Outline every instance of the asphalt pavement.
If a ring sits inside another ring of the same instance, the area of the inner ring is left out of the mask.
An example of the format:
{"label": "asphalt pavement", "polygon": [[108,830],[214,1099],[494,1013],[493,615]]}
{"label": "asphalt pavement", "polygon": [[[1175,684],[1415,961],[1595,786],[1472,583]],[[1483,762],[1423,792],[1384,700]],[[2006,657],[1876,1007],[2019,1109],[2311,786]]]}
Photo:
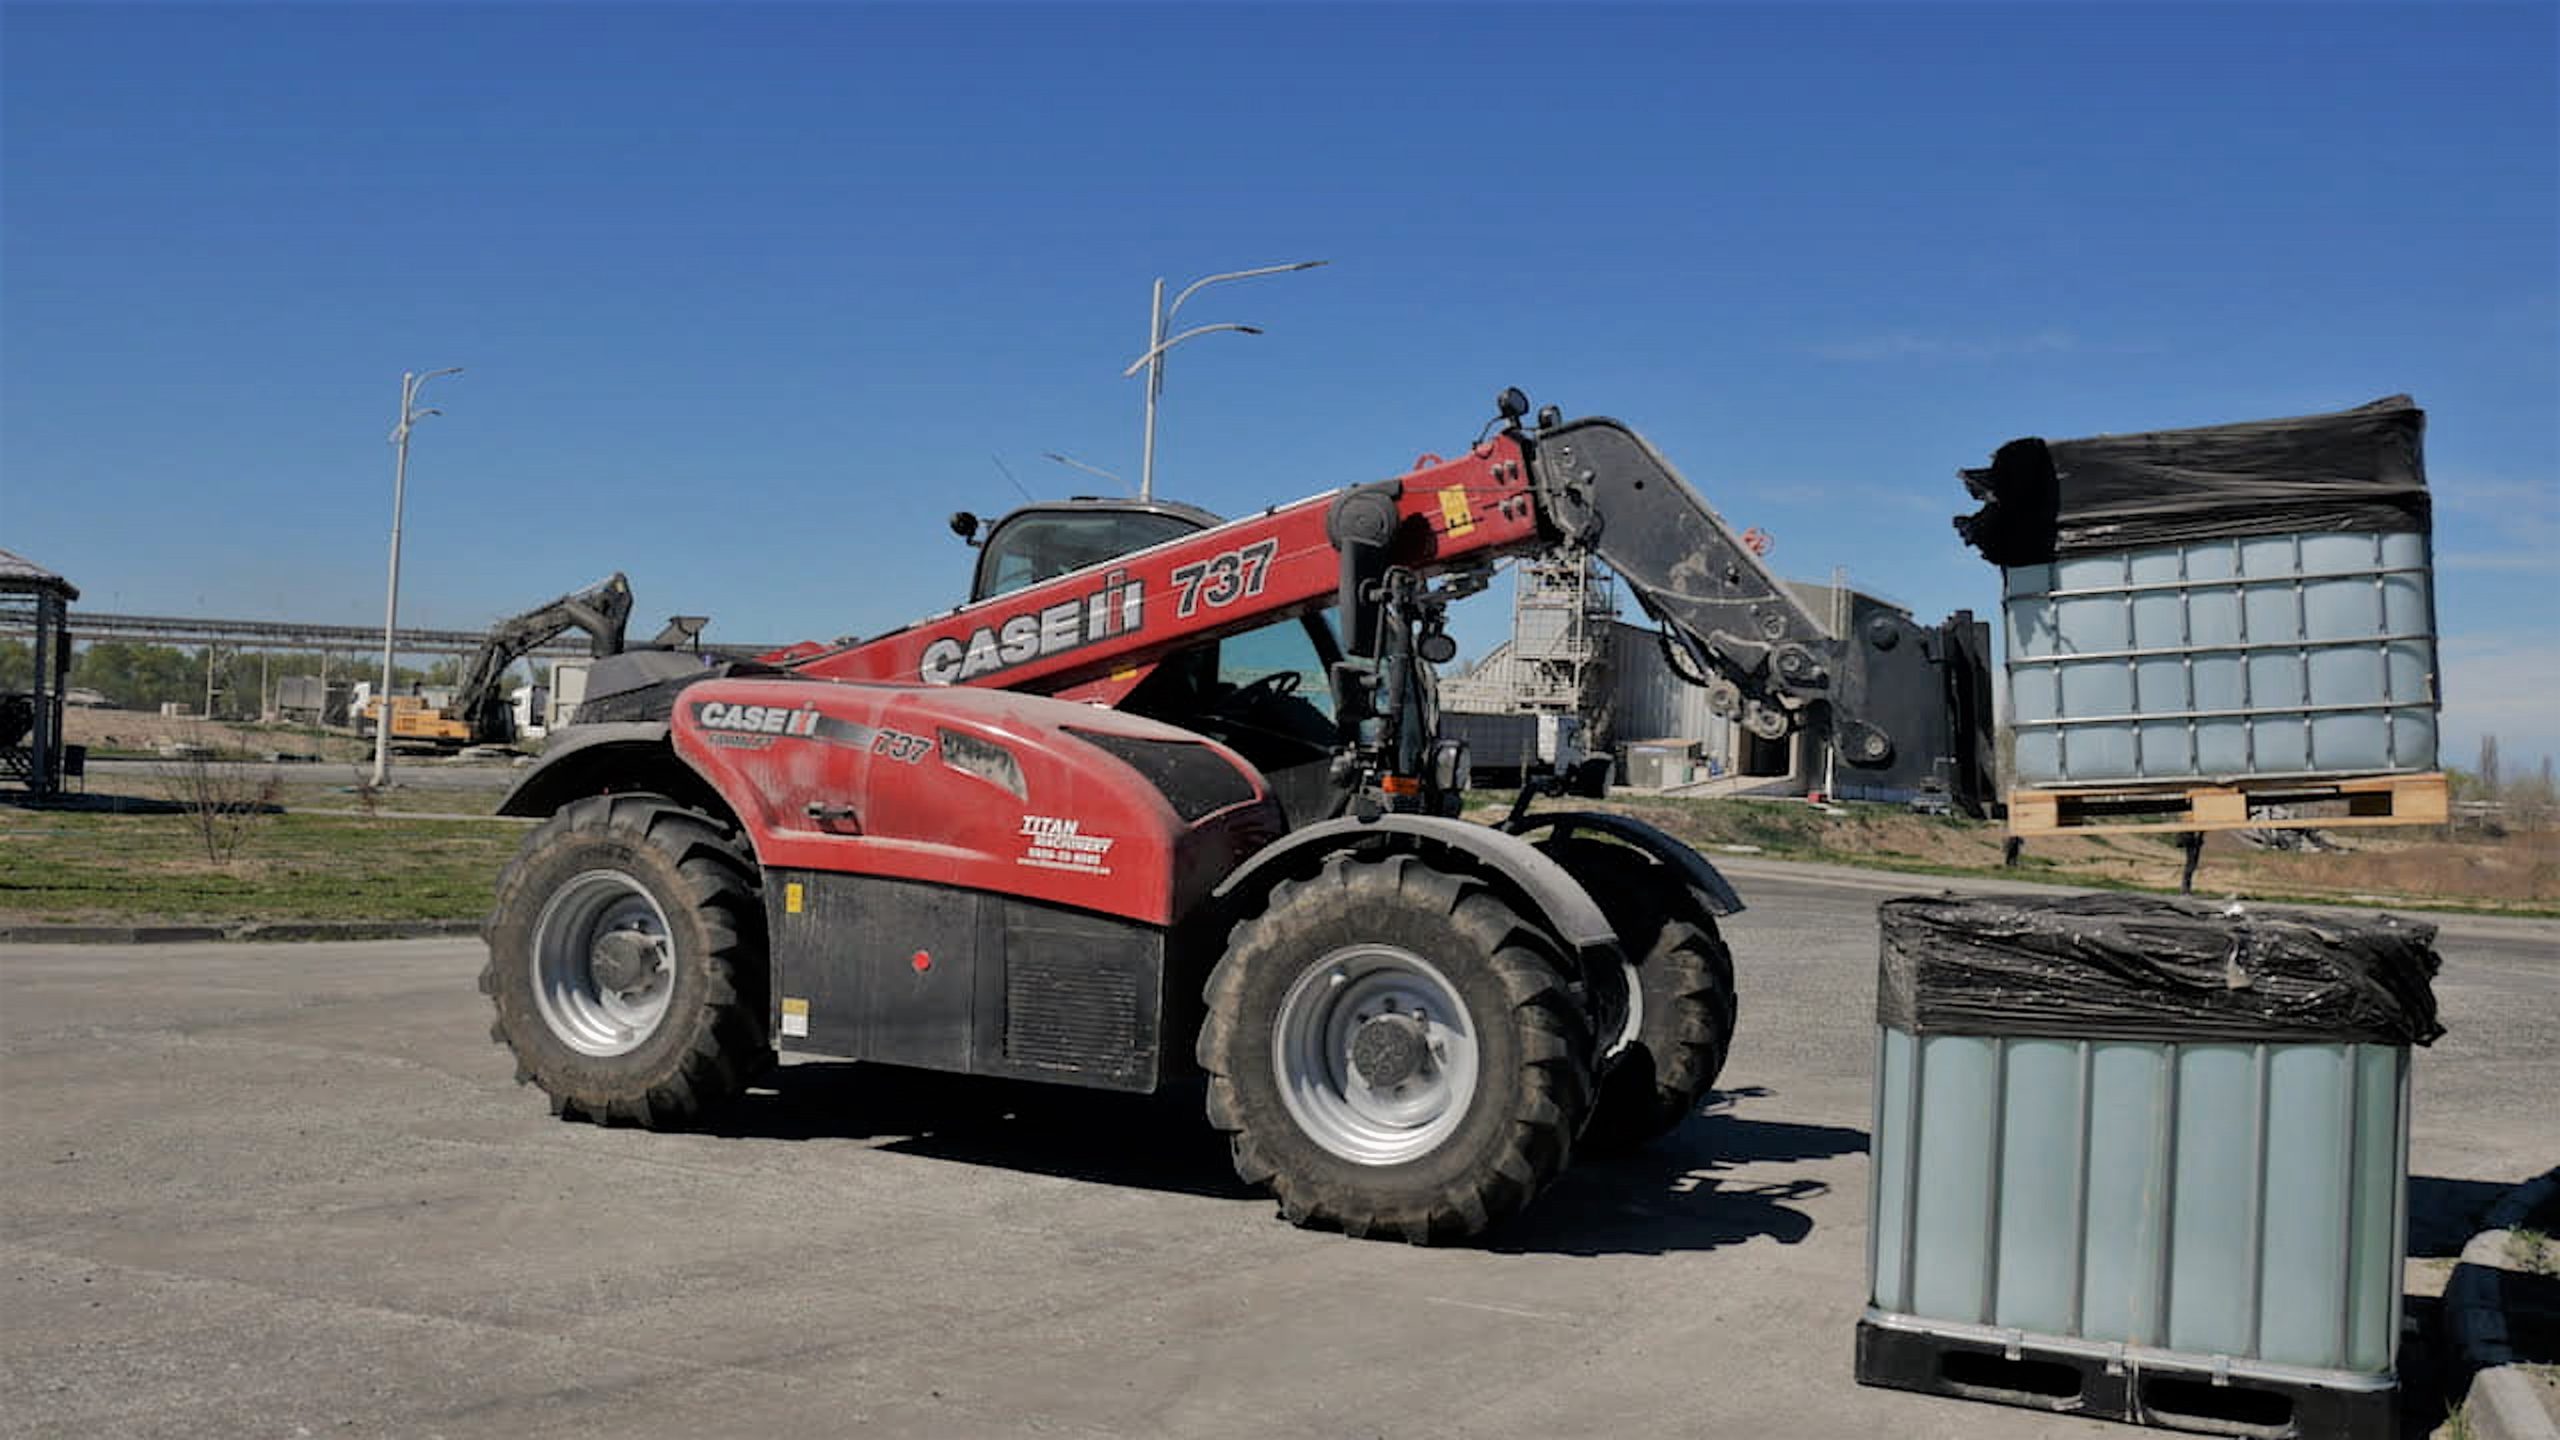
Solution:
{"label": "asphalt pavement", "polygon": [[[1743,969],[1743,1030],[1717,1107],[1638,1159],[1583,1165],[1485,1248],[1426,1250],[1292,1230],[1236,1184],[1191,1095],[1123,1098],[824,1064],[792,1065],[707,1135],[664,1135],[555,1123],[487,1038],[472,941],[0,948],[0,1435],[537,1437],[875,1434],[905,1436],[2126,1436],[2125,1427],[1854,1386],[1849,1357],[1863,1290],[1875,901],[1937,882],[1737,863],[1749,910],[1726,925]],[[2414,1252],[2450,1254],[2490,1198],[2560,1157],[2549,1090],[2560,1017],[2560,924],[2447,920],[2439,995],[2448,1034],[2415,1067]]]}

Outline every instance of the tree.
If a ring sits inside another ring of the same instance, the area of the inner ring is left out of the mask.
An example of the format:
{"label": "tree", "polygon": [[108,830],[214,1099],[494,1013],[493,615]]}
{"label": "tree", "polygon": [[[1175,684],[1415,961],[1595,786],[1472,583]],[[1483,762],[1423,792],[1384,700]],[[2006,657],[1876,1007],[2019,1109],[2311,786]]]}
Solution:
{"label": "tree", "polygon": [[33,670],[32,647],[26,642],[15,640],[0,640],[0,692],[25,692],[33,689]]}
{"label": "tree", "polygon": [[2555,790],[2551,759],[2545,755],[2535,775],[2522,777],[2510,783],[2503,798],[2510,818],[2519,830],[2542,830],[2550,825],[2556,811],[2560,811],[2560,790]]}
{"label": "tree", "polygon": [[75,655],[71,682],[101,691],[112,703],[130,708],[152,709],[171,701],[201,703],[204,681],[202,653],[192,656],[174,647],[123,641],[100,641],[87,646]]}
{"label": "tree", "polygon": [[2487,796],[2492,799],[2498,798],[2501,790],[2498,742],[2495,733],[2483,733],[2477,770],[2479,783]]}

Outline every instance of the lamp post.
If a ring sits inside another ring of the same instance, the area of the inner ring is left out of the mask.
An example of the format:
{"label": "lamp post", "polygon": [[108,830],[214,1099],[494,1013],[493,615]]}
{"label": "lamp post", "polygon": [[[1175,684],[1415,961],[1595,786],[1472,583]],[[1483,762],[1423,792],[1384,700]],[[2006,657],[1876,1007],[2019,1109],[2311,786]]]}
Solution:
{"label": "lamp post", "polygon": [[1310,260],[1214,274],[1195,281],[1179,291],[1169,307],[1164,300],[1165,281],[1159,276],[1153,284],[1149,349],[1124,371],[1124,378],[1135,376],[1143,366],[1147,371],[1140,499],[1151,500],[1158,400],[1161,392],[1164,355],[1174,346],[1199,335],[1225,330],[1248,334],[1263,333],[1255,326],[1227,323],[1205,325],[1168,337],[1166,332],[1182,304],[1200,290],[1218,283],[1317,268],[1330,262],[1323,260]]}
{"label": "lamp post", "polygon": [[404,371],[399,417],[388,439],[395,449],[395,491],[390,543],[381,692],[376,701],[376,752],[372,783],[377,789],[388,784],[392,707],[393,668],[406,470],[411,429],[416,421],[442,412],[432,408],[420,410],[415,403],[424,384],[431,379],[461,373],[461,367],[450,367],[421,374]]}

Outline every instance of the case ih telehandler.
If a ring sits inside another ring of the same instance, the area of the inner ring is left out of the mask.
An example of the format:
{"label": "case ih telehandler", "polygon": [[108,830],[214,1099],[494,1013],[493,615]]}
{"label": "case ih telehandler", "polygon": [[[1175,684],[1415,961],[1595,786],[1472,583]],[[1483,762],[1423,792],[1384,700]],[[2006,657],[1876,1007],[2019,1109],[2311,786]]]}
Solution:
{"label": "case ih telehandler", "polygon": [[1664,627],[1664,642],[1722,710],[1766,738],[1813,727],[1877,784],[1938,780],[1975,799],[1989,745],[1982,628],[1965,614],[1934,628],[1874,605],[1836,636],[1812,617],[1639,436],[1609,419],[1563,421],[1508,390],[1486,435],[1459,457],[1225,523],[1187,506],[1092,500],[1029,506],[991,527],[953,517],[980,552],[972,603],[901,631],[721,665],[645,650],[598,662],[576,724],[504,801],[504,813],[545,817],[502,877],[487,933],[495,1036],[564,1117],[676,1127],[734,1095],[781,1051],[1144,1092],[1197,1069],[1242,1178],[1273,1191],[1290,1220],[1427,1242],[1470,1236],[1524,1207],[1580,1144],[1641,1142],[1690,1115],[1723,1062],[1736,1016],[1732,966],[1715,924],[1741,901],[1699,854],[1622,815],[1515,808],[1500,828],[1459,819],[1464,747],[1436,736],[1432,666],[1452,658],[1444,611],[1506,556],[1577,549],[1602,558]]}

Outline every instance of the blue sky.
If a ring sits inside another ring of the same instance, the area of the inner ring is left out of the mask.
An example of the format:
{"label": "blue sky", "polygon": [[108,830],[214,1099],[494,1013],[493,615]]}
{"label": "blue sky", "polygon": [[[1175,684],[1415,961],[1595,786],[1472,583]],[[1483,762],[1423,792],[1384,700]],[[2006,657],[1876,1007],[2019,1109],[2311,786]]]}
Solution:
{"label": "blue sky", "polygon": [[[1782,571],[1851,576],[1928,614],[1995,606],[1996,578],[1946,525],[1965,502],[1953,473],[2017,434],[2065,436],[2332,409],[2407,390],[2430,410],[2449,759],[2467,763],[2485,726],[2510,758],[2560,748],[2560,97],[2560,10],[2551,5],[1228,6],[10,5],[0,12],[0,542],[70,575],[94,609],[378,622],[398,375],[456,363],[414,448],[402,606],[416,623],[472,626],[623,568],[643,616],[712,613],[714,639],[775,640],[881,630],[953,602],[968,564],[941,517],[1018,501],[998,462],[1044,496],[1099,484],[1040,458],[1059,450],[1135,478],[1148,281],[1308,257],[1330,268],[1206,292],[1183,318],[1265,326],[1184,346],[1168,369],[1159,489],[1229,513],[1393,472],[1475,434],[1499,386],[1641,427],[1733,522],[1771,531]],[[1504,623],[1490,597],[1460,627],[1472,654]]]}

